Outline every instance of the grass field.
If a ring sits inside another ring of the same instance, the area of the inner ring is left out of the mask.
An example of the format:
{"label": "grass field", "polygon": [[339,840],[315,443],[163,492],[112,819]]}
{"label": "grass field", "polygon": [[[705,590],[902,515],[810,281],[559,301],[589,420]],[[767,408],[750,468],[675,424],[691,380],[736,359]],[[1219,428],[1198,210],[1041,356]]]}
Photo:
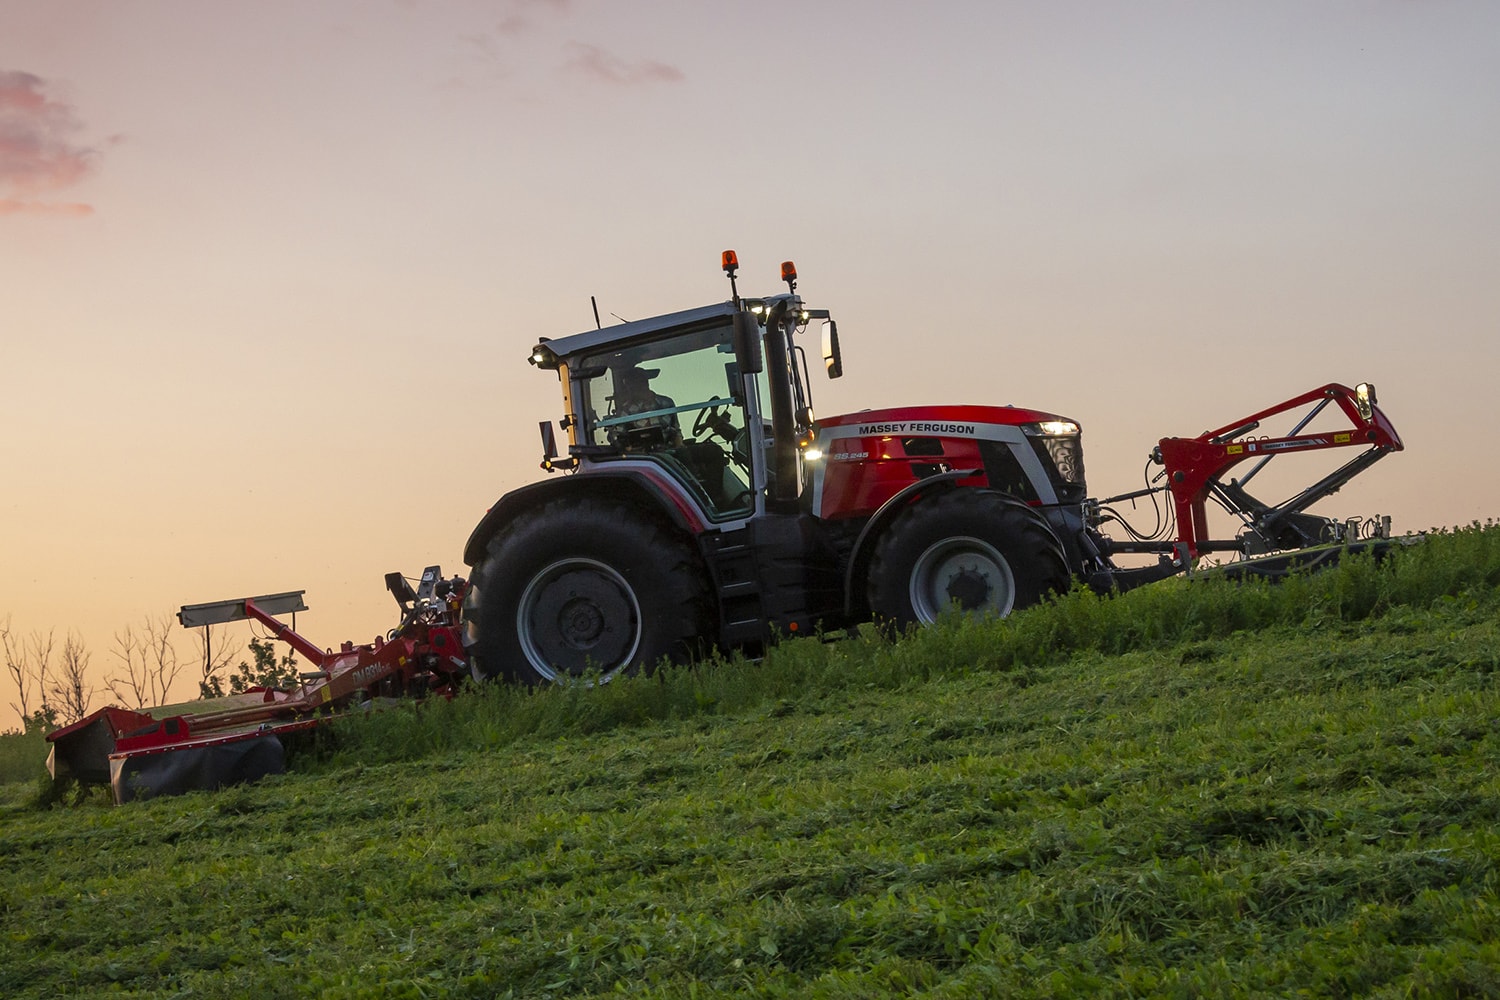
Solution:
{"label": "grass field", "polygon": [[42,730],[28,727],[24,732],[16,731],[0,734],[0,785],[21,781],[31,781],[45,774],[44,762],[49,748]]}
{"label": "grass field", "polygon": [[1436,537],[1379,565],[1364,559],[1277,586],[1170,582],[1107,601],[1082,592],[1000,623],[945,623],[893,645],[873,639],[789,642],[759,663],[723,662],[590,688],[519,691],[495,686],[455,701],[346,721],[294,760],[295,773],[251,786],[111,808],[103,796],[43,809],[34,779],[0,787],[0,995],[496,997],[501,996],[1031,997],[1156,996],[1500,997],[1500,733],[1500,529],[1476,527]]}

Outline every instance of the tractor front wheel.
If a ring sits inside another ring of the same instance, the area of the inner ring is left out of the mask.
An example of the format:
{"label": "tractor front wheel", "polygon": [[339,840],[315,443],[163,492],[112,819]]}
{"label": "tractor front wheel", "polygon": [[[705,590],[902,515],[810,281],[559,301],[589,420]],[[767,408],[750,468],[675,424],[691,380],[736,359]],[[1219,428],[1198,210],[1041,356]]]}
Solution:
{"label": "tractor front wheel", "polygon": [[673,531],[626,505],[585,498],[555,501],[523,513],[489,540],[485,558],[475,567],[464,608],[465,643],[476,679],[505,678],[530,684],[594,676],[603,681],[655,665],[663,656],[681,662],[709,643],[706,580],[691,545]]}
{"label": "tractor front wheel", "polygon": [[1040,601],[1048,592],[1068,589],[1070,576],[1061,546],[1043,517],[1021,502],[992,490],[959,488],[917,504],[898,515],[877,544],[871,559],[867,597],[876,619],[904,629],[914,624],[928,625],[953,606],[963,613],[1005,615]]}

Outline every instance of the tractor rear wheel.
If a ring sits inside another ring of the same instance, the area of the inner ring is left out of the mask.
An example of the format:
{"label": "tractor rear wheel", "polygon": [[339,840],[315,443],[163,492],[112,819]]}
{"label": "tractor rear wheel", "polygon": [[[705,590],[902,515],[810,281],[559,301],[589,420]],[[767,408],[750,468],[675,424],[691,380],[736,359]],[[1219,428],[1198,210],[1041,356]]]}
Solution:
{"label": "tractor rear wheel", "polygon": [[899,514],[878,542],[871,558],[867,596],[874,616],[903,630],[913,624],[928,625],[955,604],[962,613],[1005,615],[1038,602],[1049,592],[1067,590],[1071,579],[1061,545],[1042,515],[1019,501],[991,490],[959,488],[917,504]]}
{"label": "tractor rear wheel", "polygon": [[707,583],[700,563],[687,539],[631,506],[590,498],[571,498],[551,502],[520,514],[489,541],[484,558],[475,566],[463,611],[465,642],[475,679],[505,678],[530,684],[595,676],[602,681],[652,667],[665,656],[680,662],[710,644]]}

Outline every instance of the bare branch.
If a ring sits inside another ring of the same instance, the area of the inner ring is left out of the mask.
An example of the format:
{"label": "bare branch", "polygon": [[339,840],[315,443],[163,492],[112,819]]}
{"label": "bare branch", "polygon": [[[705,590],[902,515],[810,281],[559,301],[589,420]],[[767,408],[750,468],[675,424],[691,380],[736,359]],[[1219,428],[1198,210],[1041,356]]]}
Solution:
{"label": "bare branch", "polygon": [[30,680],[26,667],[24,649],[18,639],[13,639],[11,616],[7,615],[0,627],[0,654],[4,660],[6,670],[18,687],[19,703],[11,702],[11,706],[21,717],[23,721],[29,716]]}
{"label": "bare branch", "polygon": [[[51,630],[45,635],[35,631],[24,641],[15,633],[9,615],[0,629],[0,654],[4,658],[6,670],[17,686],[19,702],[11,702],[11,706],[21,716],[24,726],[36,712],[46,716],[48,706],[48,675],[54,642]],[[33,709],[32,697],[39,698],[40,705]]]}
{"label": "bare branch", "polygon": [[[70,631],[65,638],[59,666],[58,678],[49,685],[49,693],[53,700],[51,707],[55,709],[64,725],[75,722],[86,716],[95,690],[87,679],[87,668],[91,655],[80,637]],[[50,656],[51,635],[48,639],[48,655]]]}
{"label": "bare branch", "polygon": [[170,688],[183,667],[171,641],[173,617],[169,612],[154,619],[144,618],[142,644],[143,656],[149,666],[151,705],[167,704]]}
{"label": "bare branch", "polygon": [[44,714],[49,714],[50,682],[48,676],[51,670],[51,662],[55,640],[53,630],[49,630],[44,637],[39,631],[32,631],[28,641],[28,657],[32,665],[33,677],[36,683],[40,706],[38,710]]}
{"label": "bare branch", "polygon": [[130,625],[115,634],[111,654],[118,663],[118,670],[106,678],[105,683],[117,701],[129,707],[139,708],[152,707],[166,703],[169,690],[182,667],[171,641],[171,615],[163,615],[156,619],[144,617],[139,634]]}
{"label": "bare branch", "polygon": [[106,677],[105,683],[115,699],[126,707],[141,708],[146,706],[148,697],[146,690],[148,678],[144,653],[131,627],[128,625],[120,632],[114,634],[114,647],[110,653],[120,664],[124,674],[112,674]]}

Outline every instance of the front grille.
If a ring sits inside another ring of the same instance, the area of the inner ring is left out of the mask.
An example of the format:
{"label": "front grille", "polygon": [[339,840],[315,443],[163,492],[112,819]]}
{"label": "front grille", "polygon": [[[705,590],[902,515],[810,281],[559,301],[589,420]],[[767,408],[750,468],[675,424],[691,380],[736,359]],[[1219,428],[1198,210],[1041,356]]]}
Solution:
{"label": "front grille", "polygon": [[1045,468],[1061,502],[1067,504],[1082,502],[1086,497],[1086,491],[1081,440],[1079,435],[1062,436],[1035,436],[1028,439]]}

